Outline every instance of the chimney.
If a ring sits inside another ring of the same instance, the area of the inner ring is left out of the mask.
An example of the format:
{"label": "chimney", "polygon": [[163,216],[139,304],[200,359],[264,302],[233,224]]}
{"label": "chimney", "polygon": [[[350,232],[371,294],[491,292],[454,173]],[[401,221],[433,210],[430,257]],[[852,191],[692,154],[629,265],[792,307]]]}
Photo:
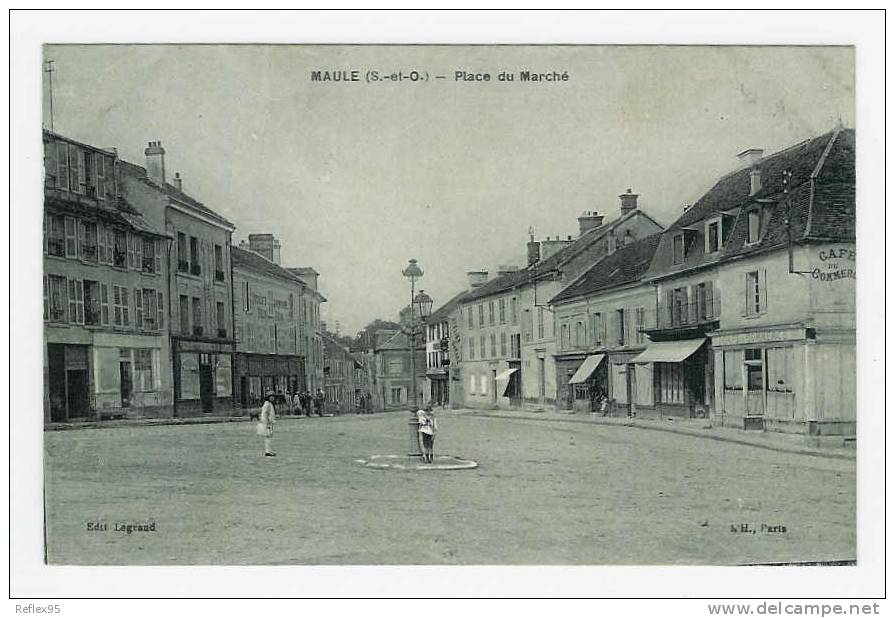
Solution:
{"label": "chimney", "polygon": [[160,141],[149,141],[147,147],[144,151],[146,158],[146,166],[148,178],[157,184],[161,185],[165,185],[165,150],[162,146]]}
{"label": "chimney", "polygon": [[174,181],[173,183],[177,190],[181,192],[182,192],[182,180],[179,172],[175,173]]}
{"label": "chimney", "polygon": [[467,274],[470,289],[475,289],[482,286],[487,282],[488,276],[488,271],[468,271]]}
{"label": "chimney", "polygon": [[764,150],[757,148],[751,148],[743,151],[736,156],[740,161],[743,168],[753,167],[761,160]]}
{"label": "chimney", "polygon": [[275,264],[280,265],[280,244],[279,240],[275,238],[273,234],[266,233],[264,234],[249,234],[248,238],[250,249],[260,254]]}
{"label": "chimney", "polygon": [[753,168],[750,172],[750,191],[749,195],[752,196],[759,192],[762,186],[761,181],[761,171],[757,168]]}
{"label": "chimney", "polygon": [[582,236],[592,229],[598,228],[602,225],[603,217],[595,212],[585,211],[582,215],[578,217],[579,227],[579,236]]}
{"label": "chimney", "polygon": [[534,229],[530,227],[529,230],[530,239],[527,245],[527,264],[530,266],[536,263],[540,260],[540,243],[534,240]]}
{"label": "chimney", "polygon": [[621,215],[624,216],[629,212],[637,209],[637,202],[638,194],[632,193],[632,189],[628,188],[625,193],[619,195]]}
{"label": "chimney", "polygon": [[498,268],[498,276],[502,276],[513,273],[519,270],[519,268],[513,265],[500,265]]}

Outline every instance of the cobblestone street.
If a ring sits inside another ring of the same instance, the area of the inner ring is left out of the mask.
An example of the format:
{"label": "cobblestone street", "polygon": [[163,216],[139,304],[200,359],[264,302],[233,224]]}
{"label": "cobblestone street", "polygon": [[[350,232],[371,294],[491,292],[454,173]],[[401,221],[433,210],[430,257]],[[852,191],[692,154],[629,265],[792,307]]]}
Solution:
{"label": "cobblestone street", "polygon": [[[855,461],[798,455],[675,434],[624,427],[489,417],[486,412],[442,411],[435,451],[477,461],[476,470],[424,471],[364,468],[357,458],[406,452],[408,434],[405,414],[281,420],[273,440],[277,458],[261,458],[261,443],[251,423],[132,427],[45,432],[48,560],[56,564],[729,564],[855,560]],[[155,531],[115,532],[115,525],[155,523]],[[108,530],[87,530],[93,522],[108,525]]]}

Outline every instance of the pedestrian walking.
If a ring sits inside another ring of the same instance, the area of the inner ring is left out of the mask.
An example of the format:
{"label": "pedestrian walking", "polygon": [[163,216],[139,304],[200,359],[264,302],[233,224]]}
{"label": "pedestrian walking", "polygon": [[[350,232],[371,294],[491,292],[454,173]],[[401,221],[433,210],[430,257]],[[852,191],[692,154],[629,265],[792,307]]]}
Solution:
{"label": "pedestrian walking", "polygon": [[275,392],[271,389],[267,391],[266,401],[262,405],[256,430],[258,434],[264,438],[264,456],[268,457],[272,457],[276,455],[271,449],[271,440],[273,433],[273,427],[276,420],[276,411],[274,403],[275,397]]}
{"label": "pedestrian walking", "polygon": [[419,434],[421,445],[422,456],[425,463],[433,463],[434,457],[434,441],[437,430],[437,423],[431,402],[426,406],[424,410],[419,410],[417,414],[419,427]]}
{"label": "pedestrian walking", "polygon": [[324,416],[323,415],[325,404],[325,395],[322,389],[318,389],[317,393],[314,399],[314,404],[316,414],[320,417]]}

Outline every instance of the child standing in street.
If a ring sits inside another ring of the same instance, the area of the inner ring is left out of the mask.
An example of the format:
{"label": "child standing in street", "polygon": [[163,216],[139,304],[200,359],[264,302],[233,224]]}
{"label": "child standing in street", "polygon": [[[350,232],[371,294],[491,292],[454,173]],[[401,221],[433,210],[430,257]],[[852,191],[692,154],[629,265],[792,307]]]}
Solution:
{"label": "child standing in street", "polygon": [[277,455],[271,451],[271,440],[273,432],[273,426],[276,420],[276,412],[274,404],[275,394],[273,390],[268,390],[266,400],[261,408],[260,416],[256,432],[264,438],[264,457],[272,457]]}
{"label": "child standing in street", "polygon": [[437,424],[432,405],[428,404],[425,409],[418,412],[419,434],[421,441],[421,449],[424,463],[433,463],[434,457],[434,441],[437,430]]}

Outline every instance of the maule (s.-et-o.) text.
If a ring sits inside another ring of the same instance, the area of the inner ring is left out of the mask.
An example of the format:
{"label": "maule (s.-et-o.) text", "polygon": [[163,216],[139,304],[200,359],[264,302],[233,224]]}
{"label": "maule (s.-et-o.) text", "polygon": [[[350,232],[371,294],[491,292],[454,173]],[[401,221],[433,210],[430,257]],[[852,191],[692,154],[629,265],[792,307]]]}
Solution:
{"label": "maule (s.-et-o.) text", "polygon": [[570,74],[567,70],[533,71],[526,69],[515,71],[500,70],[496,72],[459,69],[446,73],[431,73],[425,70],[415,69],[390,70],[376,69],[360,70],[356,69],[322,70],[310,71],[310,82],[350,83],[427,82],[431,80],[448,80],[456,83],[515,82],[570,82]]}

